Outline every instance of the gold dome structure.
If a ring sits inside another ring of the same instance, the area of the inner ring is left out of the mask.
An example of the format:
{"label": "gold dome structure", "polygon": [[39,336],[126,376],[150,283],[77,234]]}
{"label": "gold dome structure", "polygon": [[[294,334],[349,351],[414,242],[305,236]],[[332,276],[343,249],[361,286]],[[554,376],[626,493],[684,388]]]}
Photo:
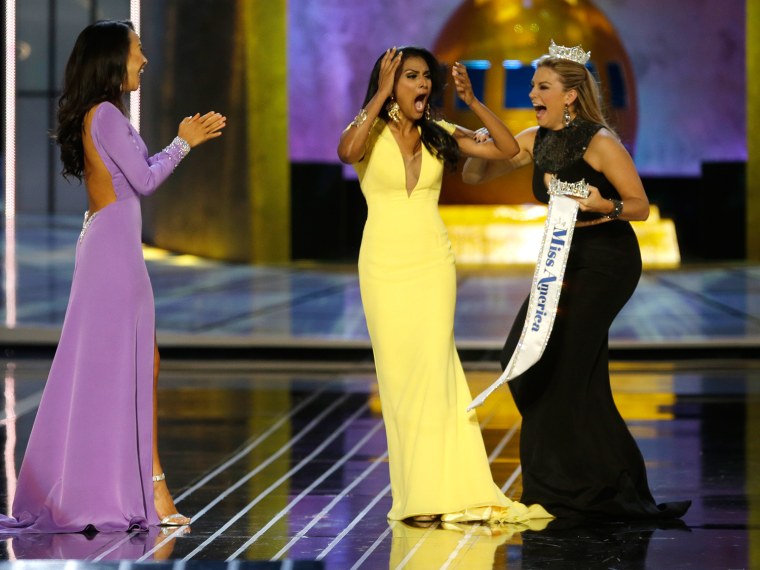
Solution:
{"label": "gold dome structure", "polygon": [[[516,133],[535,124],[535,115],[528,97],[534,61],[547,52],[550,41],[567,46],[581,45],[591,53],[589,68],[601,81],[605,111],[611,123],[628,147],[632,150],[636,135],[637,103],[634,76],[629,58],[613,26],[603,13],[588,0],[466,0],[451,16],[436,40],[433,51],[442,62],[449,65],[458,60],[467,65],[476,95]],[[452,204],[518,204],[533,201],[530,185],[530,168],[522,170],[477,187],[465,185],[457,173],[446,176],[441,202]],[[447,120],[471,128],[480,127],[473,113],[458,101],[453,90],[447,90],[443,106]]]}

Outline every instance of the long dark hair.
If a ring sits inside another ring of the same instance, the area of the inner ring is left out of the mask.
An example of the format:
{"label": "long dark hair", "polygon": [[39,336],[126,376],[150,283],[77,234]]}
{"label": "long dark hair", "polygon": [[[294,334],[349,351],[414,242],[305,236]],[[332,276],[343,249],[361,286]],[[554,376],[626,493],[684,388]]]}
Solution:
{"label": "long dark hair", "polygon": [[[423,48],[415,47],[403,47],[398,50],[402,52],[401,64],[397,69],[394,85],[400,75],[404,61],[411,57],[420,57],[427,63],[430,72],[431,84],[431,90],[428,100],[430,111],[429,118],[424,116],[415,123],[420,126],[422,142],[431,154],[436,156],[452,169],[456,167],[460,154],[458,144],[453,136],[433,121],[440,116],[440,110],[432,108],[434,104],[442,99],[444,89],[446,85],[444,69],[432,53]],[[378,92],[381,62],[385,54],[382,54],[375,63],[371,75],[364,102],[362,107],[366,107],[369,101]],[[390,98],[383,103],[379,116],[387,122],[391,121],[385,108]]]}
{"label": "long dark hair", "polygon": [[122,98],[122,84],[126,77],[128,56],[130,48],[130,31],[135,29],[130,21],[101,20],[88,26],[79,34],[65,68],[63,91],[58,103],[58,125],[53,136],[60,146],[64,177],[72,176],[82,181],[84,166],[84,153],[82,135],[84,117],[91,108],[101,102],[111,102],[126,115],[126,110]]}

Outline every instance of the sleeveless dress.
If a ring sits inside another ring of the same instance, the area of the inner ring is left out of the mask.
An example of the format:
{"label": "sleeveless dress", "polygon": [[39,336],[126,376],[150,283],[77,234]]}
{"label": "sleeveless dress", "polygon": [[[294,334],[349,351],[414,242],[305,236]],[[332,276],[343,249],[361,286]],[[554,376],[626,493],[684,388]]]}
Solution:
{"label": "sleeveless dress", "polygon": [[[360,291],[373,350],[387,440],[393,504],[387,518],[398,521],[412,516],[445,514],[444,521],[501,519],[512,522],[552,517],[536,504],[529,508],[506,498],[493,481],[476,414],[465,410],[472,397],[454,344],[453,326],[456,297],[455,263],[447,232],[437,209],[444,164],[422,145],[421,174],[411,195],[407,195],[405,169],[401,152],[386,122],[377,119],[371,130],[364,158],[354,165],[369,209],[359,255]],[[450,134],[455,125],[439,122]]]}
{"label": "sleeveless dress", "polygon": [[91,528],[102,531],[144,530],[159,523],[153,502],[152,462],[154,341],[155,335],[153,294],[142,252],[140,194],[151,194],[171,173],[183,155],[177,141],[151,158],[137,132],[115,106],[108,102],[98,105],[91,122],[92,140],[111,177],[117,200],[87,218],[77,244],[71,292],[59,342],[18,477],[12,517],[0,516],[0,533],[39,532],[78,532]]}
{"label": "sleeveless dress", "polygon": [[[542,357],[533,367],[508,384],[523,419],[520,443],[523,484],[522,502],[539,502],[556,517],[645,518],[674,518],[683,516],[691,501],[656,504],[649,489],[644,460],[613,400],[609,378],[608,332],[613,320],[634,292],[642,271],[638,242],[630,223],[620,220],[575,228],[554,327]],[[598,188],[603,198],[620,199],[618,192],[602,173],[593,169],[582,157],[600,125],[577,119],[567,128],[554,132],[540,127],[535,138],[533,188],[535,197],[541,202],[549,202],[543,175],[548,172],[567,182],[583,180]],[[527,298],[515,320],[502,352],[501,363],[505,368],[518,343],[528,304]],[[579,212],[579,221],[603,217],[596,213]]]}

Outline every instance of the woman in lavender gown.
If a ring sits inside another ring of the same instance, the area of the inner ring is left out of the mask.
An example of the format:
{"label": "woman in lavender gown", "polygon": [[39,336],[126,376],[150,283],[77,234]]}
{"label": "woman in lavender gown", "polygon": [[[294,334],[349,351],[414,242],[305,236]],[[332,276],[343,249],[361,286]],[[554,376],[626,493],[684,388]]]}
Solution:
{"label": "woman in lavender gown", "polygon": [[57,141],[61,148],[64,175],[84,180],[90,205],[78,240],[71,293],[60,340],[21,467],[11,517],[0,516],[0,532],[58,532],[146,530],[150,525],[185,525],[191,521],[177,512],[163,475],[156,444],[156,389],[159,361],[155,340],[153,293],[141,249],[140,197],[154,192],[192,148],[221,134],[226,118],[214,112],[185,118],[180,124],[177,137],[163,151],[149,157],[146,146],[125,115],[124,94],[139,89],[141,75],[147,62],[131,22],[100,21],[85,28],[77,39],[65,71],[63,94],[59,100]]}

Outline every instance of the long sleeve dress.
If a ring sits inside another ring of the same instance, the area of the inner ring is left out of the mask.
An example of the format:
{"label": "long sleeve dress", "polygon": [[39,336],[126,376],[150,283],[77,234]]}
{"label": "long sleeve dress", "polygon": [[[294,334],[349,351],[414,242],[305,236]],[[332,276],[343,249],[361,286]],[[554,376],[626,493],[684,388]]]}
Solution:
{"label": "long sleeve dress", "polygon": [[[444,164],[423,145],[419,180],[411,193],[407,193],[404,160],[386,121],[377,120],[371,130],[364,158],[354,165],[369,209],[359,254],[359,275],[361,295],[374,354],[383,417],[386,430],[393,504],[387,518],[397,520],[420,515],[444,515],[444,520],[486,520],[493,518],[514,522],[552,517],[538,505],[527,506],[509,500],[495,485],[475,412],[465,412],[471,396],[454,342],[454,315],[456,299],[456,277],[454,257],[446,229],[437,210]],[[450,133],[455,125],[438,123]]]}
{"label": "long sleeve dress", "polygon": [[89,527],[102,531],[122,531],[135,528],[144,529],[159,522],[154,506],[152,478],[153,385],[155,323],[153,292],[142,253],[140,196],[152,193],[172,172],[184,155],[177,140],[159,153],[149,158],[146,145],[124,115],[112,104],[105,101],[96,108],[91,123],[92,138],[98,154],[110,174],[117,199],[86,219],[77,244],[72,286],[62,332],[20,470],[11,518],[0,514],[0,532],[80,532]]}

